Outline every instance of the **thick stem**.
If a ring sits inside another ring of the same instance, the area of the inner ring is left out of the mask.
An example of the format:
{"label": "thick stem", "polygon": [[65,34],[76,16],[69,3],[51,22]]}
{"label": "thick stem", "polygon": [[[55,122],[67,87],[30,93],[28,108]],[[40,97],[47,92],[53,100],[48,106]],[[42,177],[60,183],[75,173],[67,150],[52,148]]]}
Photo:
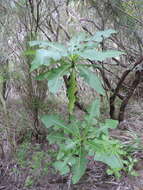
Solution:
{"label": "thick stem", "polygon": [[[79,103],[79,102],[77,97],[75,104],[75,106],[76,106],[81,110],[86,113],[87,113],[87,110],[84,108],[83,104]],[[67,76],[65,74],[63,77],[66,88],[67,90],[68,88],[68,80],[69,80]],[[77,96],[78,98],[78,90],[77,92]]]}

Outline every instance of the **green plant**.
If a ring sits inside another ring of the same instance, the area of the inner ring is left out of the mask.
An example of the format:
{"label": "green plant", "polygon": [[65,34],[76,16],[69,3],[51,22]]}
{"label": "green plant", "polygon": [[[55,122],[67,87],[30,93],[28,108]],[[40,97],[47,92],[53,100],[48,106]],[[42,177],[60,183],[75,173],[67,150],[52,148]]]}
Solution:
{"label": "green plant", "polygon": [[73,115],[73,117],[70,123],[66,124],[55,115],[46,115],[41,117],[42,122],[44,123],[47,128],[53,127],[52,132],[48,135],[48,139],[51,144],[57,144],[59,148],[57,155],[57,161],[52,165],[63,175],[67,174],[72,173],[72,182],[73,184],[77,183],[84,173],[85,173],[88,161],[88,156],[93,156],[93,160],[100,161],[108,165],[111,171],[118,177],[120,177],[120,172],[123,168],[124,164],[124,160],[123,158],[126,154],[123,149],[123,145],[117,140],[113,139],[109,136],[109,129],[113,129],[117,127],[118,122],[114,120],[106,119],[104,123],[99,122],[98,118],[100,118],[100,102],[97,98],[93,103],[88,110],[88,114],[86,114],[83,121],[78,121]]}
{"label": "green plant", "polygon": [[16,156],[18,163],[21,169],[22,168],[28,168],[30,169],[30,173],[33,178],[33,181],[34,179],[36,184],[37,178],[41,178],[39,177],[42,176],[48,173],[49,165],[52,163],[49,160],[49,154],[52,155],[52,153],[50,154],[49,152],[45,152],[42,150],[41,150],[40,146],[37,145],[33,148],[30,143],[26,142],[24,142],[24,143],[20,145],[17,151]]}
{"label": "green plant", "polygon": [[[94,35],[92,37],[87,35],[84,33],[79,34],[73,37],[68,43],[64,45],[59,43],[54,42],[40,41],[31,41],[29,46],[38,46],[39,48],[36,52],[35,58],[32,63],[31,67],[31,71],[37,70],[42,67],[46,67],[45,72],[36,77],[37,80],[41,80],[48,79],[48,85],[49,89],[52,93],[56,93],[63,84],[63,77],[67,87],[68,107],[69,113],[71,114],[73,113],[74,105],[77,99],[77,90],[78,86],[77,81],[77,77],[82,77],[85,81],[87,83],[100,94],[104,96],[104,90],[102,86],[102,82],[95,72],[93,72],[93,68],[92,64],[87,63],[88,60],[95,61],[103,61],[108,58],[116,57],[124,53],[119,51],[113,50],[101,51],[100,44],[102,40],[108,38],[112,34],[116,33],[116,31],[109,29],[111,30],[102,31],[98,32]],[[27,54],[35,54],[35,51],[28,51]],[[66,76],[66,81],[64,76]],[[100,67],[100,65],[96,68]]]}
{"label": "green plant", "polygon": [[21,167],[23,168],[28,166],[29,162],[27,160],[27,156],[29,149],[30,143],[26,142],[24,142],[24,143],[20,145],[16,153],[16,156],[18,163],[20,166]]}
{"label": "green plant", "polygon": [[136,158],[132,158],[132,157],[128,155],[126,159],[125,161],[124,159],[125,170],[124,168],[125,172],[126,172],[131,175],[134,176],[138,176],[138,173],[134,170],[134,166],[137,162],[138,160]]}
{"label": "green plant", "polygon": [[31,176],[28,176],[25,181],[25,187],[32,187],[34,183],[34,181]]}
{"label": "green plant", "polygon": [[[46,159],[48,158],[47,153],[43,151],[37,151],[39,152],[35,152],[32,157],[31,164],[32,171],[33,173],[38,171],[40,174],[41,175],[46,174],[44,173],[48,173],[49,165],[51,164],[50,162],[48,163]],[[44,163],[43,167],[42,164],[42,163]]]}

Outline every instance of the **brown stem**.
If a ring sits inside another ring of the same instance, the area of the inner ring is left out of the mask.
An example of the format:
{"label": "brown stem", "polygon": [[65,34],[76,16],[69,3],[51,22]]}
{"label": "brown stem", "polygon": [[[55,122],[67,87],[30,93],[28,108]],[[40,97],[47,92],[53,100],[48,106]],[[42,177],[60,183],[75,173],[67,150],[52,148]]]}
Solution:
{"label": "brown stem", "polygon": [[115,100],[117,96],[117,94],[118,94],[120,89],[122,86],[122,84],[130,72],[138,65],[142,63],[143,59],[143,57],[142,57],[138,60],[140,61],[137,61],[134,65],[132,69],[129,69],[125,71],[122,75],[121,79],[119,81],[113,94],[110,98],[110,117],[113,119],[115,119],[115,107],[114,103],[115,105]]}
{"label": "brown stem", "polygon": [[5,153],[3,148],[3,144],[1,142],[0,144],[0,159],[4,159],[5,157]]}
{"label": "brown stem", "polygon": [[138,71],[137,71],[135,75],[135,80],[133,82],[129,92],[127,94],[122,103],[120,107],[119,116],[118,115],[119,122],[123,121],[124,120],[125,110],[126,107],[129,101],[129,100],[132,96],[140,81],[141,75],[142,72]]}
{"label": "brown stem", "polygon": [[123,74],[121,78],[116,87],[116,89],[115,89],[113,94],[110,98],[110,117],[113,119],[115,119],[115,114],[114,116],[115,112],[115,105],[114,105],[116,97],[119,92],[120,88],[122,87],[122,83],[123,83],[125,79],[128,75],[130,72],[130,70],[126,70]]}

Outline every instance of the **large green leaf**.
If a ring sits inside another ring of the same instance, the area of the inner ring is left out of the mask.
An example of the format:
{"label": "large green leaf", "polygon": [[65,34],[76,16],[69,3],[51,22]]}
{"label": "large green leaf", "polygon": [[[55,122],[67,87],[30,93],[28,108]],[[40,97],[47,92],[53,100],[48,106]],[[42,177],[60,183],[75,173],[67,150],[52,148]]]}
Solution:
{"label": "large green leaf", "polygon": [[100,128],[98,130],[98,134],[103,133],[107,135],[108,135],[108,130],[111,129],[115,129],[117,127],[118,123],[118,121],[117,120],[107,119],[106,118],[105,123],[101,123],[100,126]]}
{"label": "large green leaf", "polygon": [[85,82],[87,82],[90,86],[91,87],[95,89],[98,93],[104,95],[105,93],[103,88],[102,85],[100,78],[96,76],[96,73],[91,72],[89,69],[89,68],[81,66],[78,66],[80,73],[79,71],[80,76],[84,78]]}
{"label": "large green leaf", "polygon": [[[103,150],[102,140],[100,140],[96,138],[93,139],[95,140],[89,140],[87,143],[87,144],[90,148],[89,149],[95,152],[99,152]],[[95,131],[96,133],[96,130]]]}
{"label": "large green leaf", "polygon": [[64,175],[70,172],[70,170],[68,166],[67,167],[67,162],[63,161],[57,161],[53,164],[56,170],[60,171],[61,175]]}
{"label": "large green leaf", "polygon": [[56,78],[53,79],[48,81],[48,83],[49,91],[54,94],[56,94],[61,87],[62,87],[63,83],[63,79],[58,78],[54,79]]}
{"label": "large green leaf", "polygon": [[94,100],[88,110],[89,116],[87,117],[89,125],[90,123],[91,125],[93,120],[96,116],[98,118],[100,114],[100,100],[97,98],[95,101]]}
{"label": "large green leaf", "polygon": [[48,48],[49,47],[51,51],[58,51],[61,55],[62,56],[67,56],[68,55],[67,50],[67,48],[63,45],[59,43],[55,42],[41,41],[32,41],[28,44],[30,44],[30,46],[36,46],[37,45],[42,48]]}
{"label": "large green leaf", "polygon": [[40,59],[35,59],[33,60],[31,65],[30,72],[31,72],[39,68],[43,65],[49,66],[51,63],[52,62],[48,59],[45,60],[43,57],[39,62],[38,60]]}
{"label": "large green leaf", "polygon": [[42,80],[46,79],[51,80],[56,80],[55,83],[58,79],[59,81],[59,78],[63,76],[63,75],[67,73],[67,72],[70,67],[70,65],[66,64],[63,65],[58,67],[59,68],[54,68],[50,70],[47,72],[43,73],[36,77],[37,80]]}
{"label": "large green leaf", "polygon": [[114,50],[109,50],[101,52],[103,51],[97,51],[93,49],[88,49],[83,51],[78,53],[82,58],[87,59],[94,61],[94,60],[97,61],[103,61],[107,59],[108,58],[117,57],[123,54],[123,52]]}
{"label": "large green leaf", "polygon": [[47,138],[51,145],[52,144],[57,143],[67,140],[69,138],[65,137],[65,135],[64,134],[57,132],[54,131],[54,132],[47,136]]}
{"label": "large green leaf", "polygon": [[101,42],[105,39],[108,38],[113,34],[118,33],[116,31],[112,29],[110,29],[103,31],[99,31],[94,34],[90,39],[97,42]]}
{"label": "large green leaf", "polygon": [[82,135],[80,129],[80,127],[82,123],[82,121],[77,120],[74,116],[73,118],[73,114],[70,119],[72,119],[70,120],[74,122],[69,123],[69,126],[72,131],[73,131],[73,135],[74,133],[77,138],[78,136],[78,139],[83,138],[81,137]]}
{"label": "large green leaf", "polygon": [[41,117],[41,121],[43,122],[46,127],[47,128],[48,128],[54,125],[60,125],[58,126],[64,125],[62,121],[61,121],[57,115],[45,115]]}
{"label": "large green leaf", "polygon": [[105,120],[105,124],[108,128],[115,129],[116,128],[119,122],[117,120],[107,119]]}
{"label": "large green leaf", "polygon": [[109,154],[101,152],[100,153],[96,153],[95,158],[94,156],[94,160],[103,162],[104,163],[111,167],[113,169],[121,169],[123,168],[123,164],[121,159],[120,159],[119,155],[113,154],[107,153]]}
{"label": "large green leaf", "polygon": [[67,139],[65,142],[65,150],[73,150],[76,146],[77,141],[76,143],[76,141],[71,139]]}
{"label": "large green leaf", "polygon": [[57,68],[52,70],[48,77],[48,85],[50,92],[54,93],[58,93],[57,92],[62,85],[63,84],[63,80],[60,78],[64,75],[67,74],[68,71],[70,67],[70,65],[63,65]]}
{"label": "large green leaf", "polygon": [[72,180],[73,184],[76,184],[84,174],[86,169],[88,160],[86,158],[86,154],[84,150],[82,149],[78,150],[80,151],[78,157],[76,158],[76,162],[74,166],[72,168],[72,175],[73,173]]}
{"label": "large green leaf", "polygon": [[32,56],[36,54],[36,50],[30,49],[27,50],[22,53],[27,56]]}
{"label": "large green leaf", "polygon": [[52,63],[50,59],[52,58],[52,59],[56,61],[60,59],[61,57],[60,53],[56,51],[48,50],[44,49],[40,49],[36,51],[36,55],[32,63],[31,67],[31,71],[32,71],[38,68],[43,65],[44,65],[48,66]]}
{"label": "large green leaf", "polygon": [[72,37],[73,38],[69,41],[68,46],[69,53],[73,54],[73,52],[80,48],[81,48],[81,43],[87,40],[86,35],[85,33],[80,33],[76,35]]}
{"label": "large green leaf", "polygon": [[43,40],[37,40],[35,41],[30,41],[29,44],[30,47],[37,46],[44,48],[44,47],[48,47],[49,41],[43,41],[45,40],[41,41]]}
{"label": "large green leaf", "polygon": [[45,50],[47,49],[41,49],[37,50],[37,52],[38,56],[47,58],[51,58],[55,60],[56,61],[60,59],[61,59],[62,56],[61,55],[58,51],[51,49]]}
{"label": "large green leaf", "polygon": [[45,115],[41,117],[41,120],[44,124],[46,128],[48,128],[52,126],[56,126],[62,129],[71,134],[74,132],[71,130],[70,129],[67,125],[65,125],[63,121],[59,119],[60,118],[56,115]]}
{"label": "large green leaf", "polygon": [[57,51],[63,56],[64,56],[64,57],[68,55],[67,49],[64,45],[54,42],[50,43],[49,42],[49,47]]}
{"label": "large green leaf", "polygon": [[83,51],[85,49],[94,49],[98,47],[99,45],[99,44],[92,41],[88,41],[88,42],[85,43],[85,41],[82,45],[81,43],[81,47],[80,51]]}
{"label": "large green leaf", "polygon": [[63,83],[63,79],[61,77],[66,74],[67,74],[68,70],[70,67],[70,65],[63,65],[57,68],[52,70],[49,75],[48,78],[48,83],[49,91],[54,94],[58,92],[58,91],[62,85]]}

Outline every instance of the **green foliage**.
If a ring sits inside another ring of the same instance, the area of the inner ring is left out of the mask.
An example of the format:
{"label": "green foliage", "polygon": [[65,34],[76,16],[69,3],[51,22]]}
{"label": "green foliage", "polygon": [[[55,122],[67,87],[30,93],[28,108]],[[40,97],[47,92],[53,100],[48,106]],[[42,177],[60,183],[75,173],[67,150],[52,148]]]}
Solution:
{"label": "green foliage", "polygon": [[34,181],[31,176],[28,176],[25,181],[25,187],[29,187],[33,186],[34,182]]}
{"label": "green foliage", "polygon": [[138,160],[135,158],[130,157],[132,156],[127,156],[127,158],[128,159],[124,160],[125,170],[127,173],[133,176],[138,176],[139,174],[134,170],[134,166],[137,162]]}
{"label": "green foliage", "polygon": [[[31,147],[31,144],[27,142],[23,142],[19,147],[16,153],[16,157],[19,167],[25,169],[29,168],[29,175],[26,180],[25,182],[25,186],[28,187],[33,186],[31,185],[36,184],[38,179],[44,175],[48,173],[49,168],[49,164],[50,166],[51,162],[49,162],[49,152],[45,152],[42,150],[41,150],[40,146],[36,145]],[[16,172],[21,172],[21,170],[17,171],[13,171]]]}
{"label": "green foliage", "polygon": [[82,147],[81,146],[78,152],[78,156],[75,160],[75,163],[73,164],[72,171],[73,176],[72,179],[73,184],[77,183],[83,175],[85,173],[87,165],[88,160],[87,160],[86,156],[86,152],[84,148]]}
{"label": "green foliage", "polygon": [[115,57],[123,54],[122,52],[113,50],[108,51],[99,51],[100,47],[100,42],[101,42],[112,35],[117,31],[111,30],[102,31],[98,32],[91,37],[86,35],[85,33],[81,33],[73,37],[69,42],[64,45],[59,43],[54,42],[42,41],[31,41],[30,44],[31,47],[35,46],[39,47],[36,52],[35,58],[32,63],[31,68],[31,72],[42,67],[48,67],[48,71],[41,74],[37,77],[37,80],[41,80],[48,79],[48,84],[49,90],[53,93],[57,93],[58,89],[61,87],[64,74],[68,76],[67,96],[69,101],[68,107],[69,109],[69,113],[72,114],[76,100],[77,88],[77,82],[76,78],[79,76],[83,77],[90,87],[95,89],[98,93],[104,95],[104,90],[100,78],[87,67],[92,67],[92,65],[88,64],[87,65],[81,64],[81,61],[90,60],[99,61],[103,61],[108,58]]}
{"label": "green foliage", "polygon": [[96,74],[91,71],[90,71],[88,67],[79,65],[78,67],[79,69],[79,77],[80,75],[83,79],[84,77],[85,83],[86,81],[89,85],[91,87],[96,90],[99,94],[104,95],[104,93],[105,93],[103,88],[102,85],[100,78],[97,76],[96,75]]}
{"label": "green foliage", "polygon": [[16,155],[18,163],[20,166],[20,167],[25,168],[23,167],[27,167],[28,163],[26,158],[28,151],[29,143],[23,143],[19,148],[19,150],[17,150],[17,154]]}
{"label": "green foliage", "polygon": [[112,34],[116,34],[117,32],[116,31],[112,29],[108,29],[108,30],[96,32],[96,34],[92,37],[90,38],[93,40],[97,42],[102,42],[103,40],[104,39],[109,38]]}
{"label": "green foliage", "polygon": [[77,183],[84,174],[86,170],[88,161],[88,156],[92,156],[93,160],[100,161],[108,165],[109,168],[108,173],[112,173],[119,177],[120,177],[120,171],[124,168],[125,160],[123,159],[126,153],[123,149],[123,145],[117,140],[111,138],[108,133],[109,129],[113,129],[117,127],[118,122],[114,120],[107,119],[104,123],[99,123],[100,113],[100,103],[98,99],[93,102],[93,103],[88,110],[88,114],[86,114],[84,120],[82,121],[77,120],[74,116],[69,124],[66,124],[55,115],[46,115],[41,118],[42,122],[44,123],[46,127],[53,127],[52,132],[48,135],[47,140],[48,138],[50,144],[57,144],[59,148],[57,155],[57,161],[52,165],[63,175],[67,174],[72,173],[72,182],[73,184]]}

